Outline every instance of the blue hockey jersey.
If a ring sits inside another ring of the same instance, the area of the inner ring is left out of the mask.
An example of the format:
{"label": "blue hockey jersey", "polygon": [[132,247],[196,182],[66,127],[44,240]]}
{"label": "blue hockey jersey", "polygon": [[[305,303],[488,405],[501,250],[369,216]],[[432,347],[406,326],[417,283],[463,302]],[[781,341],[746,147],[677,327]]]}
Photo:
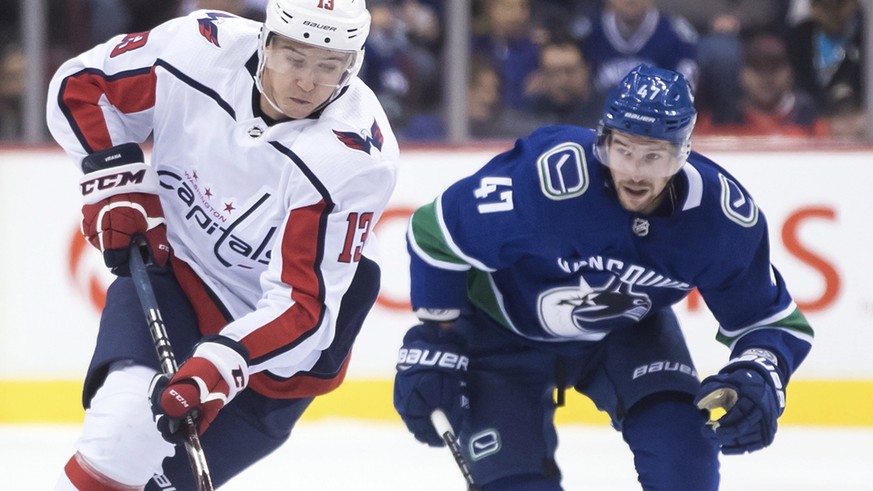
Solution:
{"label": "blue hockey jersey", "polygon": [[707,158],[694,151],[668,188],[667,211],[646,216],[624,210],[615,195],[607,169],[594,155],[595,132],[574,126],[550,126],[518,141],[513,149],[499,155],[474,174],[453,184],[431,203],[416,210],[410,222],[408,241],[411,258],[411,295],[413,308],[460,309],[469,301],[517,335],[533,342],[596,342],[615,329],[630,328],[646,316],[677,303],[696,287],[720,324],[717,338],[736,352],[749,347],[766,347],[783,357],[789,375],[808,353],[813,332],[793,301],[779,272],[770,262],[767,222],[750,195],[733,176]]}
{"label": "blue hockey jersey", "polygon": [[685,18],[669,16],[652,9],[648,13],[636,32],[627,40],[620,32],[615,13],[607,11],[597,18],[591,30],[585,37],[582,44],[585,57],[591,68],[593,84],[596,90],[604,94],[619,84],[628,72],[641,63],[681,72],[693,86],[697,78],[697,34]]}

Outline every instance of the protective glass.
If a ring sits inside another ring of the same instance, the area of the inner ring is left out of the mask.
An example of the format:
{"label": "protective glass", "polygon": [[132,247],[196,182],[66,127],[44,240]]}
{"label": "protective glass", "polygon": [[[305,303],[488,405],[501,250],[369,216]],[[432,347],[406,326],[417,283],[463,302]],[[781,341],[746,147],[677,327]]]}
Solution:
{"label": "protective glass", "polygon": [[669,177],[677,173],[687,159],[689,152],[688,146],[657,139],[653,139],[631,134],[607,129],[598,141],[596,151],[600,161],[614,172],[640,179]]}
{"label": "protective glass", "polygon": [[312,46],[289,40],[277,36],[267,44],[264,50],[264,64],[267,69],[280,74],[291,77],[309,77],[314,85],[338,88],[349,75],[356,53],[338,51]]}

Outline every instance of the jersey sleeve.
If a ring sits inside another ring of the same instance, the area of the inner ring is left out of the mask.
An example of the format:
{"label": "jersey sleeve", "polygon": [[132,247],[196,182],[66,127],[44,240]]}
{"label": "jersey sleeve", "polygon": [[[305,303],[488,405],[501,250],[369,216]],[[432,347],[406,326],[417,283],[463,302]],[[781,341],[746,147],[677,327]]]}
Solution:
{"label": "jersey sleeve", "polygon": [[521,151],[518,144],[515,149],[497,156],[478,172],[453,184],[432,202],[419,208],[411,217],[407,235],[407,243],[411,258],[411,298],[413,309],[458,309],[463,307],[466,298],[466,276],[471,268],[491,273],[512,264],[517,258],[525,238],[529,218],[525,215],[522,194],[516,186],[522,186],[535,176],[525,174],[516,161]]}
{"label": "jersey sleeve", "polygon": [[[735,355],[749,348],[767,348],[780,357],[780,369],[787,380],[805,358],[811,348],[814,333],[812,328],[795,304],[781,275],[770,260],[770,250],[766,219],[743,189],[732,183],[732,193],[743,193],[751,211],[742,216],[726,204],[722,206],[726,212],[720,217],[722,232],[717,255],[719,264],[710,269],[704,280],[698,283],[699,291],[720,324],[717,339],[730,348]],[[735,212],[731,219],[731,211]]]}
{"label": "jersey sleeve", "polygon": [[46,114],[48,126],[55,139],[77,163],[90,153],[123,143],[144,141],[152,131],[157,82],[156,63],[160,56],[166,56],[185,41],[179,37],[185,32],[196,28],[196,21],[189,16],[169,21],[149,31],[119,35],[64,63],[56,72],[50,82]]}

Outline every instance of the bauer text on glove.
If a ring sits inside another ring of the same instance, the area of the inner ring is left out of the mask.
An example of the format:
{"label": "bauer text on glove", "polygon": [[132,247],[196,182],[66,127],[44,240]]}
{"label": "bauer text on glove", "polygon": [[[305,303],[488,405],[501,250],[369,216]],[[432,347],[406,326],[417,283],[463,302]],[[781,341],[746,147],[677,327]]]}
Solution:
{"label": "bauer text on glove", "polygon": [[405,335],[398,359],[394,387],[394,406],[410,431],[419,440],[432,446],[443,446],[444,442],[433,427],[429,417],[435,409],[442,409],[455,431],[459,432],[469,409],[469,401],[466,394],[465,376],[469,361],[465,353],[465,341],[460,335],[433,322],[425,322],[410,329]]}

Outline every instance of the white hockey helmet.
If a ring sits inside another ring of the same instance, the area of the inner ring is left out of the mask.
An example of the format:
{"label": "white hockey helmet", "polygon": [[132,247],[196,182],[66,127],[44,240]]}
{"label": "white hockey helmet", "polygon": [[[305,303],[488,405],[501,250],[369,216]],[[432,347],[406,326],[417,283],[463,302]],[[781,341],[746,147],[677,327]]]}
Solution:
{"label": "white hockey helmet", "polygon": [[352,58],[348,68],[338,83],[334,92],[326,103],[332,101],[351,81],[358,73],[363,63],[364,47],[370,28],[371,17],[364,0],[268,0],[266,8],[266,18],[260,34],[260,43],[258,51],[259,63],[256,79],[258,89],[263,93],[262,75],[265,64],[265,49],[272,35],[278,35],[307,45],[351,54]]}

